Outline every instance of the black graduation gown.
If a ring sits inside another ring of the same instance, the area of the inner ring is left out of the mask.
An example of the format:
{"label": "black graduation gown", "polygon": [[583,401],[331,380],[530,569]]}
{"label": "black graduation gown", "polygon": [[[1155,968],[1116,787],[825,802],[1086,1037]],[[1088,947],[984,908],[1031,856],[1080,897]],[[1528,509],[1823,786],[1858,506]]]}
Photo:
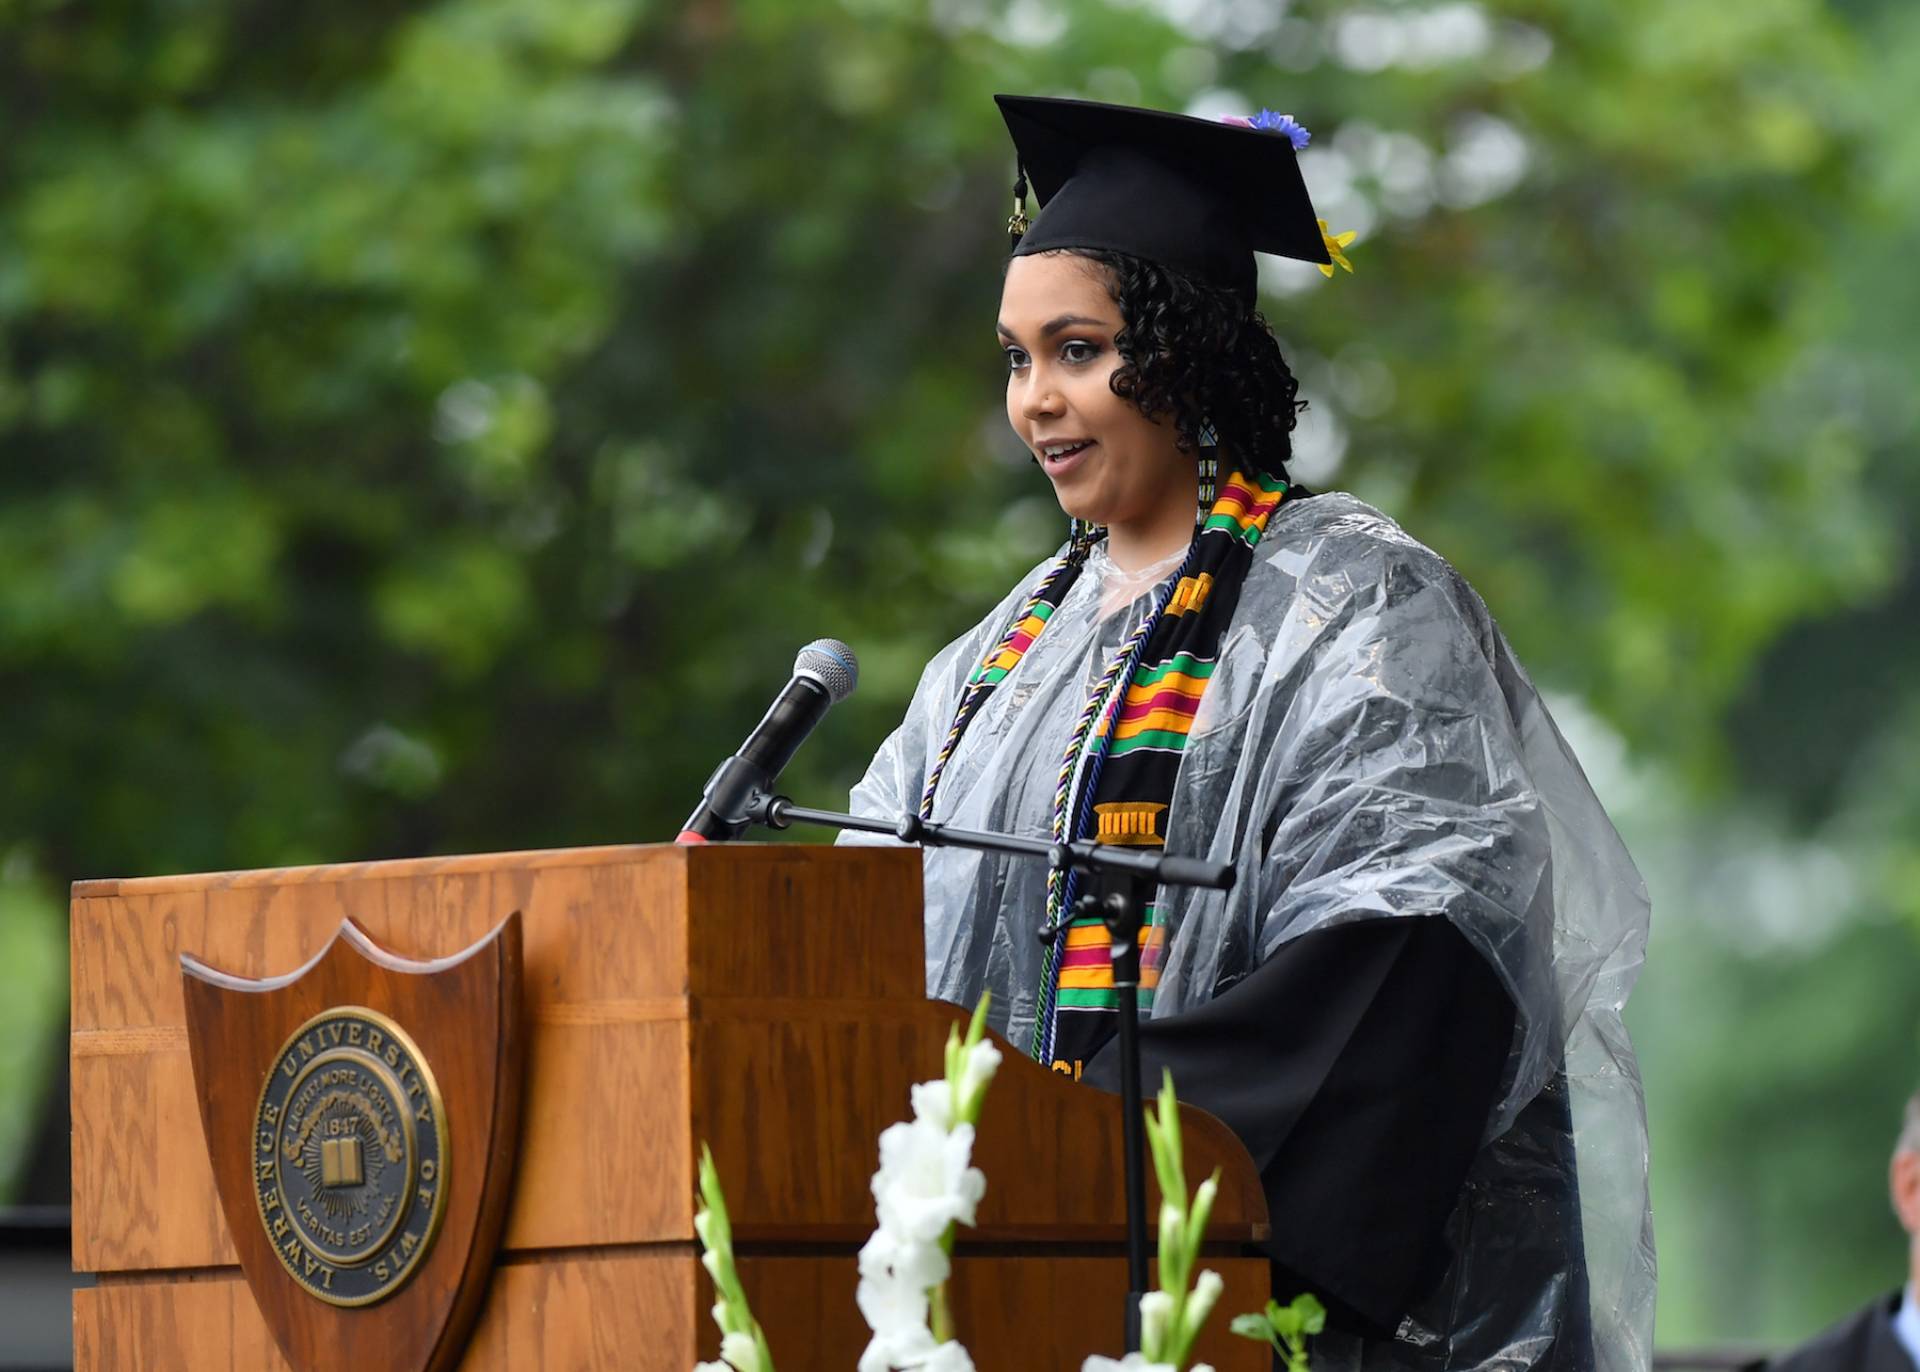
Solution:
{"label": "black graduation gown", "polygon": [[[1330,1328],[1371,1344],[1390,1338],[1404,1316],[1449,1273],[1449,1220],[1465,1211],[1463,1189],[1483,1152],[1481,1138],[1501,1088],[1514,1025],[1514,1006],[1486,960],[1443,918],[1408,917],[1337,926],[1307,934],[1282,946],[1246,978],[1192,1011],[1142,1022],[1143,1075],[1150,1093],[1170,1067],[1179,1097],[1214,1114],[1234,1129],[1260,1169],[1271,1217],[1275,1293],[1281,1300],[1311,1290],[1330,1307]],[[1577,1212],[1570,1157],[1543,1157],[1528,1190],[1560,1190],[1549,1234],[1516,1237],[1507,1255],[1519,1263],[1578,1264]],[[1560,1354],[1535,1364],[1575,1369],[1593,1363],[1582,1289],[1568,1301]],[[1563,1078],[1526,1109],[1514,1132],[1547,1141],[1566,1139]],[[1389,1364],[1466,1365],[1463,1359],[1498,1355],[1498,1344],[1472,1353],[1472,1329],[1443,1349],[1400,1348]],[[1118,1091],[1118,1051],[1111,1038],[1085,1061],[1083,1081]]]}

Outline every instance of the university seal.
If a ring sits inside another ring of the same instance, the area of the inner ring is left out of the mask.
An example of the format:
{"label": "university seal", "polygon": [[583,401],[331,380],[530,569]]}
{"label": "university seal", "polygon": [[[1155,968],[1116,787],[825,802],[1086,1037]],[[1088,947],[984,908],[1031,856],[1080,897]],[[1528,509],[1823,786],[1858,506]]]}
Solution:
{"label": "university seal", "polygon": [[[338,919],[331,887],[303,923],[275,915],[249,953],[270,976],[244,976],[180,954],[187,1036],[206,1144],[227,1232],[258,1311],[292,1372],[368,1367],[388,1372],[454,1372],[485,1296],[506,1212],[517,1144],[523,1054],[520,916],[511,912],[477,942],[442,956],[416,960],[384,948],[351,919]],[[453,944],[469,916],[451,904],[429,921],[407,907],[391,917],[417,944]],[[303,947],[306,960],[286,968]]]}
{"label": "university seal", "polygon": [[335,1306],[365,1306],[385,1299],[403,1286],[435,1242],[449,1179],[449,1141],[442,1101],[430,1067],[411,1038],[393,1020],[370,1009],[340,1005],[317,1014],[295,1030],[278,1052],[260,1094],[252,1129],[253,1182],[260,1222],[281,1265],[305,1291]]}

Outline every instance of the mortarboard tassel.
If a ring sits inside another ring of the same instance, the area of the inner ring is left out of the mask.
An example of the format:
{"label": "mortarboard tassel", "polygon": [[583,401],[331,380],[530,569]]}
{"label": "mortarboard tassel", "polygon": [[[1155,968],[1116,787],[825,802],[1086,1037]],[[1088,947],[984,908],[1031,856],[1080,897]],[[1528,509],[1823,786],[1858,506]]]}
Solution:
{"label": "mortarboard tassel", "polygon": [[1023,163],[1019,168],[1014,191],[1013,212],[1007,223],[1010,252],[1017,247],[1030,226],[1030,221],[1026,212],[1027,178]]}

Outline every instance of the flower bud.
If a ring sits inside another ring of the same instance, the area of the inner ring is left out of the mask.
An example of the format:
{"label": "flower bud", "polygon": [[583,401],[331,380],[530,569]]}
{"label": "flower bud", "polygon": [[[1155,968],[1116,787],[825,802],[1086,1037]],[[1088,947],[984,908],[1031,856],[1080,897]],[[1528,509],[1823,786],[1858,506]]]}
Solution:
{"label": "flower bud", "polygon": [[1224,1283],[1218,1272],[1208,1269],[1199,1273],[1183,1314],[1186,1335],[1190,1339],[1196,1335],[1223,1292]]}
{"label": "flower bud", "polygon": [[723,1335],[721,1351],[722,1359],[739,1372],[770,1372],[763,1368],[756,1341],[750,1333],[734,1332]]}
{"label": "flower bud", "polygon": [[1174,1297],[1163,1289],[1145,1293],[1140,1297],[1141,1341],[1142,1349],[1157,1356],[1163,1352],[1169,1340],[1174,1304]]}

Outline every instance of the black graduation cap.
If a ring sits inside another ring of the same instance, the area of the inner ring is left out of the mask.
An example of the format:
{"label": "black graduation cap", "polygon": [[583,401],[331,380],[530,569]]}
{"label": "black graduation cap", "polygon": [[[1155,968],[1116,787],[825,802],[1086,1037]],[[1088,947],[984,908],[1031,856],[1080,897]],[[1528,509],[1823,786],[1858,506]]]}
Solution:
{"label": "black graduation cap", "polygon": [[1330,260],[1301,172],[1288,134],[1158,111],[1079,100],[995,95],[1015,145],[1022,171],[1044,208],[1017,243],[1016,256],[1070,247],[1115,250],[1150,260],[1252,300],[1257,289],[1253,252],[1266,252],[1326,265]]}

